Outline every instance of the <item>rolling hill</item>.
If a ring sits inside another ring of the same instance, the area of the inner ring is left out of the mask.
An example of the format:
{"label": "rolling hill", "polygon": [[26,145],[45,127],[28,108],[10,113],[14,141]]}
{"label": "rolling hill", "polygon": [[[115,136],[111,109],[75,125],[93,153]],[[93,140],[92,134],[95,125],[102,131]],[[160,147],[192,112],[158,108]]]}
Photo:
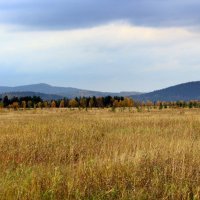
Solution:
{"label": "rolling hill", "polygon": [[140,95],[131,95],[132,98],[136,100],[143,101],[148,101],[146,100],[155,101],[175,101],[182,100],[186,101],[193,100],[200,100],[200,81],[195,81],[197,82],[190,82],[177,85],[173,86],[163,89]]}
{"label": "rolling hill", "polygon": [[57,87],[42,83],[38,84],[28,85],[13,87],[8,87],[0,86],[0,97],[6,94],[11,97],[14,96],[20,97],[23,96],[39,96],[45,100],[56,99],[60,99],[64,97],[68,98],[72,98],[82,96],[88,97],[89,96],[97,96],[95,97],[104,96],[127,96],[131,97],[136,100],[141,101],[148,101],[146,100],[155,101],[173,101],[182,100],[186,101],[193,100],[200,100],[200,80],[195,82],[190,82],[177,85],[173,86],[163,89],[143,94],[138,92],[124,92],[116,93],[104,92],[85,90],[69,87]]}
{"label": "rolling hill", "polygon": [[[0,94],[14,94],[17,96],[22,95],[20,94],[24,93],[25,96],[29,96],[28,94],[31,92],[39,95],[36,96],[43,96],[46,94],[50,95],[49,97],[54,96],[55,96],[54,100],[57,97],[61,98],[65,97],[68,98],[72,98],[82,96],[88,97],[91,96],[97,96],[95,97],[102,96],[109,96],[107,95],[114,96],[123,96],[138,95],[142,93],[134,92],[123,92],[117,93],[103,92],[95,91],[85,90],[69,87],[58,87],[49,85],[44,83],[39,83],[41,84],[36,84],[20,86],[14,87],[0,86]],[[45,98],[49,98],[46,95]],[[25,95],[26,92],[27,95]]]}

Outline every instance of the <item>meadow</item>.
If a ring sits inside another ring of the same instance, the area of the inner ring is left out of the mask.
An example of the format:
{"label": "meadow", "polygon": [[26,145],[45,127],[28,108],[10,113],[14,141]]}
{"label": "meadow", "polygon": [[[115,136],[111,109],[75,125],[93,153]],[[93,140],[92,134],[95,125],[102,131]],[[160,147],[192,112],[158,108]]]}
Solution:
{"label": "meadow", "polygon": [[86,110],[54,109],[43,109],[18,111],[0,110],[0,199],[32,200],[47,199],[85,199],[89,200],[104,199],[153,199],[200,199],[200,109],[171,109],[144,111],[139,112],[131,110],[117,110],[113,113],[111,109],[90,109]]}

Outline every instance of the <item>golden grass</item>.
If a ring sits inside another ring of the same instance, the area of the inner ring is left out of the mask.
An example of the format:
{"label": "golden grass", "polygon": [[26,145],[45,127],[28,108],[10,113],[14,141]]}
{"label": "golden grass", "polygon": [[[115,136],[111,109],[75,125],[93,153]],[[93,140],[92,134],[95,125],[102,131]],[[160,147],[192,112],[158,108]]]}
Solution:
{"label": "golden grass", "polygon": [[0,110],[0,199],[17,199],[21,200],[42,199],[155,199],[200,199],[200,110],[169,110],[150,112],[112,112],[108,110],[94,110],[84,111],[61,109],[48,110],[12,111]]}

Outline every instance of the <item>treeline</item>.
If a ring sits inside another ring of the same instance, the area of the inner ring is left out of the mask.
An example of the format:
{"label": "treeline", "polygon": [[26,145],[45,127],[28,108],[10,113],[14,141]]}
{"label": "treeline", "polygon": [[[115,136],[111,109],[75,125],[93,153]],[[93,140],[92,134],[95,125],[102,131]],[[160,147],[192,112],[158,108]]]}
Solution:
{"label": "treeline", "polygon": [[68,99],[66,98],[58,100],[44,101],[41,97],[37,96],[33,96],[21,97],[20,98],[16,97],[8,98],[8,96],[6,96],[2,99],[0,99],[0,108],[11,108],[15,109],[24,108],[22,109],[29,108],[83,108],[108,108],[110,107],[114,109],[119,107],[124,108],[129,107],[134,107],[138,109],[144,108],[153,109],[160,108],[158,109],[175,108],[200,108],[200,101],[196,101],[196,100],[185,102],[187,101],[166,102],[162,102],[160,101],[154,102],[149,101],[143,102],[136,101],[132,100],[134,99],[115,96],[115,97],[108,96],[104,97],[77,97],[72,99]]}
{"label": "treeline", "polygon": [[95,96],[91,97],[77,97],[73,99],[68,99],[66,98],[59,100],[44,101],[39,97],[35,96],[33,97],[27,96],[29,97],[23,97],[17,98],[19,97],[14,97],[9,99],[7,95],[2,99],[0,99],[0,107],[5,108],[12,108],[16,109],[21,108],[79,108],[77,107],[84,108],[101,108],[117,106],[116,107],[122,106],[125,107],[132,107],[133,105],[133,100],[131,99],[126,98],[122,97],[110,97],[112,96],[100,97],[96,98]]}

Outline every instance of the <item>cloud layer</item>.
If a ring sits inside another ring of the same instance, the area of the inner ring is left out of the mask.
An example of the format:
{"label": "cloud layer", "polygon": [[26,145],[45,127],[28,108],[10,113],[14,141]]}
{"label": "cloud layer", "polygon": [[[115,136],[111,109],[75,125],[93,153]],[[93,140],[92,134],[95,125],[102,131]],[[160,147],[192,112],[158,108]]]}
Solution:
{"label": "cloud layer", "polygon": [[0,85],[15,85],[42,82],[58,85],[105,91],[136,90],[145,91],[149,91],[182,82],[193,80],[198,80],[200,71],[199,65],[200,61],[199,55],[200,49],[199,45],[200,41],[200,36],[197,32],[193,32],[180,28],[156,28],[140,27],[122,23],[113,23],[111,24],[79,30],[80,29],[61,31],[40,31],[28,32],[24,31],[10,32],[7,27],[0,27],[0,38],[1,42],[0,57]]}
{"label": "cloud layer", "polygon": [[190,26],[195,27],[200,25],[200,1],[196,0],[169,0],[165,1],[155,0],[103,0],[99,1],[91,0],[42,0],[8,0],[10,1],[2,0],[0,3],[0,10],[1,14],[0,23],[5,24],[9,23],[10,24],[19,25],[23,27],[34,29],[72,29],[77,28],[90,27],[112,22],[113,21],[125,21],[134,25],[155,27],[182,26]]}

